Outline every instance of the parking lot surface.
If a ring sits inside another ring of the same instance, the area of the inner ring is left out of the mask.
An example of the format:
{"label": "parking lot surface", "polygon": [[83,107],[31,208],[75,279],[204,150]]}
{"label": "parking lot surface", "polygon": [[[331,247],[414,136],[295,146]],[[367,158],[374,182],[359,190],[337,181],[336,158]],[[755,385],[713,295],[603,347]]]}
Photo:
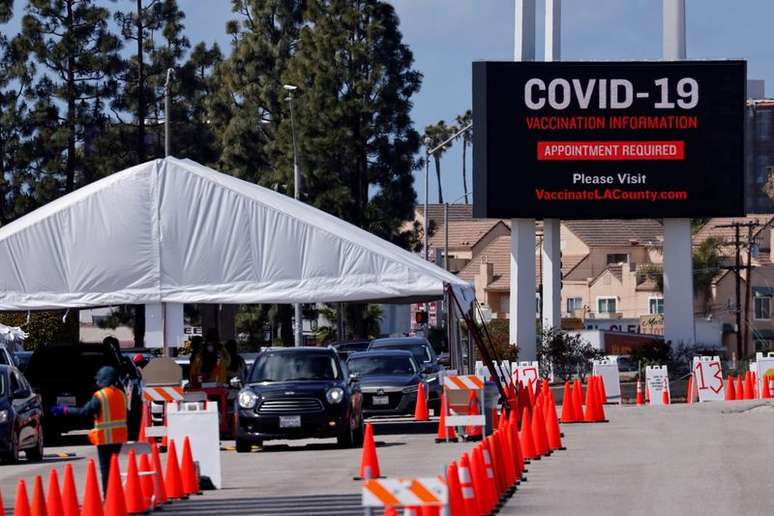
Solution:
{"label": "parking lot surface", "polygon": [[[771,514],[770,497],[764,493],[770,484],[771,454],[767,452],[774,420],[774,402],[754,401],[653,407],[606,406],[609,423],[588,425],[562,425],[566,450],[528,465],[527,478],[500,513],[508,515],[604,515],[639,514],[688,515]],[[226,440],[222,454],[224,488],[165,507],[164,514],[230,514],[339,515],[360,514],[360,483],[351,478],[358,473],[360,449],[338,449],[333,440],[269,441],[263,450],[237,455]],[[434,435],[409,433],[415,425],[378,423],[376,427],[377,451],[383,476],[431,476],[440,473],[442,466],[473,446],[469,443],[434,444]],[[52,466],[61,470],[66,460],[75,465],[77,481],[82,481],[86,460],[95,451],[89,446],[79,446],[75,437],[70,445],[46,451],[51,454],[44,463],[0,466],[0,484],[6,507],[12,507],[18,478],[32,480],[35,474],[47,475]],[[76,453],[76,458],[59,458],[55,453]]]}

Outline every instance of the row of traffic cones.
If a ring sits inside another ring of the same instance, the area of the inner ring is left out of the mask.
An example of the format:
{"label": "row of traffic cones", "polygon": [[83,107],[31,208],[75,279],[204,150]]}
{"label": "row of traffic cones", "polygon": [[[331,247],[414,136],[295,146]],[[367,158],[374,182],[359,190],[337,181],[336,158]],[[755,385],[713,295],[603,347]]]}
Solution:
{"label": "row of traffic cones", "polygon": [[[127,463],[126,482],[122,483],[117,454],[112,457],[106,496],[103,504],[95,460],[88,461],[82,506],[78,501],[72,465],[66,464],[61,490],[57,471],[52,469],[49,476],[48,487],[44,498],[42,477],[38,475],[34,481],[32,501],[28,498],[25,480],[19,480],[13,516],[123,516],[147,513],[172,500],[187,498],[190,494],[199,494],[199,481],[188,437],[186,437],[183,446],[182,460],[179,464],[174,440],[169,440],[166,471],[162,476],[160,455],[155,443],[151,442],[151,456],[145,455],[140,456],[139,463],[134,450],[130,450]],[[0,516],[2,512],[2,502],[0,497]]]}
{"label": "row of traffic cones", "polygon": [[751,371],[747,371],[743,379],[742,374],[735,378],[733,375],[729,375],[726,380],[725,399],[730,401],[737,400],[769,399],[774,397],[771,384],[774,380],[774,376],[766,376],[761,383],[760,393],[758,392],[757,383],[757,376],[755,372]]}
{"label": "row of traffic cones", "polygon": [[588,423],[607,422],[604,407],[606,400],[604,382],[601,376],[590,376],[588,381],[585,398],[585,411],[583,405],[583,387],[579,379],[575,379],[574,383],[569,382],[565,382],[563,395],[562,410],[560,418],[562,423]]}

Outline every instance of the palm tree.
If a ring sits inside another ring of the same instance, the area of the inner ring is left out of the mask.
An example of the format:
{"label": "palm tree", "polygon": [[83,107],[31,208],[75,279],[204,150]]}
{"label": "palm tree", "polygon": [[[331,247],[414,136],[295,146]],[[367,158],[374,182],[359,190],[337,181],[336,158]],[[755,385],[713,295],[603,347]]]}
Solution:
{"label": "palm tree", "polygon": [[[445,122],[442,120],[436,124],[427,126],[424,131],[424,140],[428,150],[436,148],[457,131],[456,127],[452,126],[447,126]],[[441,178],[440,165],[440,159],[443,153],[451,147],[451,143],[447,143],[444,147],[437,150],[432,156],[435,164],[438,187],[438,203],[443,204],[443,199]]]}
{"label": "palm tree", "polygon": [[[465,204],[468,204],[468,192],[466,172],[466,150],[468,145],[472,145],[472,128],[459,135],[458,138],[462,140],[462,173],[464,194]],[[466,127],[472,122],[472,111],[468,109],[465,113],[456,117],[456,123],[459,129]]]}

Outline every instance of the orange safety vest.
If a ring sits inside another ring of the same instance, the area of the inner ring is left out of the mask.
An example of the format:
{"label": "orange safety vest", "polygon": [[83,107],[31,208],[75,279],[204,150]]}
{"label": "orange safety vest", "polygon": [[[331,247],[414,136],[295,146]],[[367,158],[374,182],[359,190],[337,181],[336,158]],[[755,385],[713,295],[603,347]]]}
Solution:
{"label": "orange safety vest", "polygon": [[116,444],[128,442],[127,415],[127,403],[125,393],[120,389],[114,386],[110,386],[99,390],[94,395],[100,403],[99,413],[95,417],[94,428],[89,433],[89,440],[93,445]]}

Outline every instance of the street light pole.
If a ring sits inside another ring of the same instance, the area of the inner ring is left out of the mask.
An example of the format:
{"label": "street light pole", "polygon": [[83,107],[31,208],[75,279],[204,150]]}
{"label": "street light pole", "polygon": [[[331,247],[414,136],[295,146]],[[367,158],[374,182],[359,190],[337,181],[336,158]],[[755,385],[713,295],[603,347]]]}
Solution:
{"label": "street light pole", "polygon": [[170,95],[171,80],[174,73],[173,68],[168,68],[166,76],[165,87],[164,109],[165,109],[165,145],[164,149],[166,158],[170,155],[170,124],[171,120]]}
{"label": "street light pole", "polygon": [[[288,91],[288,97],[285,99],[288,100],[290,108],[291,128],[293,151],[293,167],[294,189],[294,198],[299,201],[301,190],[301,181],[300,170],[298,164],[298,154],[294,121],[293,98],[293,93],[297,90],[297,86],[285,84],[284,89]],[[302,311],[302,307],[300,303],[294,303],[294,310],[295,323],[294,334],[294,345],[298,347],[303,345]]]}

